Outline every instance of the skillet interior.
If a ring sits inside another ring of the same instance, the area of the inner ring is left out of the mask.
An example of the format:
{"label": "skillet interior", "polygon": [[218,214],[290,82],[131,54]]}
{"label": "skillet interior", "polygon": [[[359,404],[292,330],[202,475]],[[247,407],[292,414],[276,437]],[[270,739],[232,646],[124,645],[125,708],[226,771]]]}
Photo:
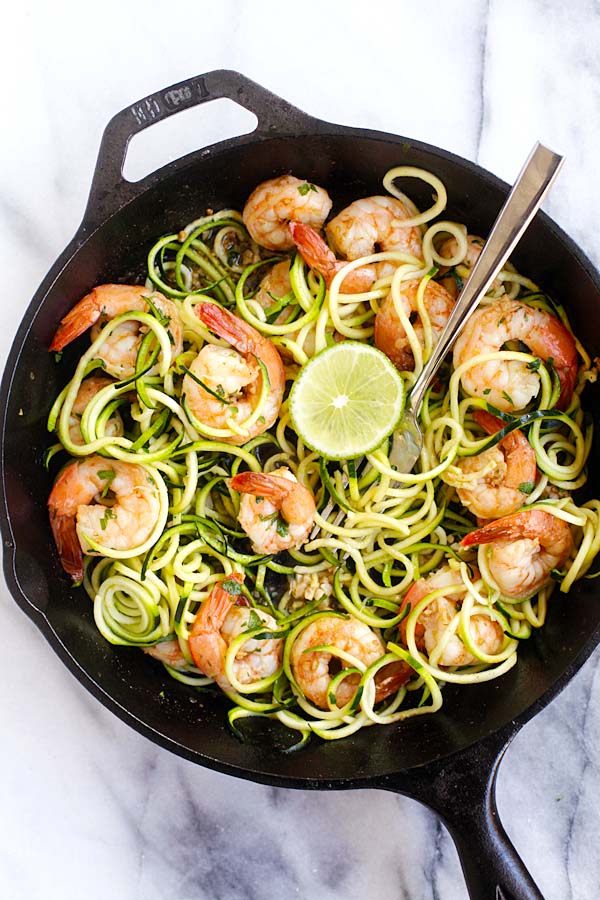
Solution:
{"label": "skillet interior", "polygon": [[[446,184],[450,200],[445,217],[465,222],[473,232],[486,235],[506,195],[506,186],[478,168],[427,146],[343,129],[344,133],[267,139],[248,148],[248,138],[194,155],[118,212],[91,235],[42,297],[22,346],[8,395],[4,440],[4,486],[15,548],[14,579],[48,624],[24,600],[22,604],[84,684],[133,726],[186,757],[247,777],[299,786],[346,786],[414,767],[464,748],[525,713],[557,682],[578,656],[588,653],[600,621],[594,581],[580,582],[567,598],[555,594],[546,626],[521,648],[519,664],[503,678],[477,687],[445,688],[442,712],[393,727],[364,729],[344,742],[322,743],[315,739],[302,753],[287,756],[279,751],[289,740],[283,733],[249,724],[250,741],[242,745],[227,729],[225,713],[227,705],[221,698],[192,692],[161,673],[163,669],[134,649],[112,647],[96,632],[91,605],[81,589],[71,589],[56,559],[44,506],[51,482],[40,461],[49,440],[44,424],[50,405],[88,339],[67,350],[59,367],[46,349],[60,317],[95,284],[111,281],[131,282],[144,277],[146,251],[156,238],[198,216],[207,208],[241,207],[253,186],[263,179],[289,171],[327,187],[338,208],[358,197],[381,192],[381,178],[387,169],[400,163],[422,166],[435,172]],[[592,314],[600,297],[600,282],[575,248],[545,216],[537,216],[513,257],[516,266],[566,305],[576,331],[593,355],[600,354],[600,320]],[[407,181],[405,188],[422,209],[431,204],[430,191],[418,181]],[[590,466],[589,496],[598,495],[600,453],[596,445]],[[597,415],[600,407],[598,390],[587,387],[585,405]]]}

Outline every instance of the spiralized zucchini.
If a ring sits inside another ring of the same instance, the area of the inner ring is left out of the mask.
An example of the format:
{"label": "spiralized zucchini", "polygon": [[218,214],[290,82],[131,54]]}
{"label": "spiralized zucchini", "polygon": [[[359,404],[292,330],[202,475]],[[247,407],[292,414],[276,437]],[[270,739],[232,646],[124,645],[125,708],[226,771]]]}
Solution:
{"label": "spiralized zucchini", "polygon": [[[195,667],[188,643],[199,611],[216,584],[236,572],[245,575],[242,595],[251,608],[271,616],[275,626],[252,620],[229,646],[225,667],[232,707],[228,716],[232,729],[241,736],[240,719],[258,716],[274,718],[299,735],[293,749],[304,745],[312,733],[327,741],[344,737],[367,725],[392,723],[439,710],[444,683],[473,684],[499,677],[516,664],[519,643],[544,624],[553,586],[564,595],[589,570],[600,547],[600,501],[577,502],[572,493],[584,486],[593,430],[579,400],[586,381],[596,377],[592,362],[578,342],[581,370],[567,410],[556,409],[560,387],[551,366],[520,346],[508,346],[442,369],[420,412],[425,447],[412,474],[398,473],[390,461],[391,440],[363,459],[332,463],[309,451],[293,428],[285,398],[274,426],[244,443],[231,444],[228,437],[245,434],[243,422],[212,429],[196,419],[182,391],[183,380],[204,345],[223,346],[195,314],[196,306],[209,299],[232,311],[275,344],[284,357],[288,391],[305,361],[342,338],[373,343],[374,317],[390,292],[415,361],[414,371],[401,373],[410,388],[429,356],[435,337],[423,296],[430,281],[455,280],[458,289],[469,272],[467,232],[464,224],[432,219],[443,212],[447,194],[437,176],[408,166],[388,172],[383,185],[407,204],[413,214],[406,224],[422,228],[423,260],[394,249],[354,260],[327,285],[296,252],[289,255],[290,290],[266,307],[256,299],[260,279],[285,255],[268,255],[251,240],[238,211],[225,210],[199,218],[177,233],[161,237],[149,251],[147,289],[159,291],[177,303],[184,328],[183,352],[169,365],[170,337],[167,324],[156,311],[123,313],[104,325],[52,407],[48,426],[58,442],[49,449],[48,462],[63,450],[77,460],[95,454],[148,467],[159,482],[168,508],[164,526],[140,555],[123,559],[117,551],[85,556],[84,588],[93,602],[96,625],[107,642],[156,652],[168,643],[180,653],[184,663],[162,659],[170,676],[191,688],[205,690],[214,683]],[[455,487],[461,483],[460,460],[487,451],[518,427],[536,452],[537,480],[524,488],[524,509],[545,509],[571,526],[575,549],[549,585],[522,599],[503,597],[490,568],[488,549],[461,551],[457,542],[476,527],[472,515],[460,504]],[[270,472],[285,464],[316,498],[318,535],[301,547],[274,556],[254,552],[238,521],[239,497],[228,483],[239,471]],[[305,652],[329,654],[338,663],[330,669],[327,710],[310,701],[295,678],[291,661],[297,641],[338,617],[374,631],[383,646],[381,657],[370,663],[330,642]],[[518,415],[501,412],[463,390],[464,373],[489,360],[521,361],[537,373],[541,385],[535,400]],[[118,325],[137,322],[144,334],[132,379],[106,382],[79,417],[72,411],[83,379],[102,366],[97,354]],[[235,659],[247,640],[283,639],[283,664],[273,675],[248,683],[236,677]],[[485,304],[507,297],[553,313],[568,327],[567,315],[532,283],[508,266],[491,288]],[[392,270],[361,295],[340,292],[348,270],[391,262]],[[437,194],[430,209],[421,214],[395,186],[396,177],[424,179]],[[453,613],[426,649],[421,636],[423,616],[433,615],[439,598],[457,598]],[[402,606],[409,587],[443,568],[453,574],[454,586],[428,589],[415,604]],[[381,701],[377,699],[378,676],[392,664],[408,670],[411,676]],[[484,652],[474,635],[481,620],[498,625],[502,638],[495,653]],[[402,303],[403,284],[416,278],[421,337]],[[490,410],[501,419],[502,430],[490,436],[476,422],[477,409]],[[439,663],[458,639],[472,661],[454,666]],[[265,376],[252,422],[261,416],[270,384]],[[442,242],[454,238],[454,253],[440,254]],[[125,430],[110,428],[117,412]],[[73,420],[79,420],[80,440],[73,439]],[[337,706],[344,687],[349,701]]]}

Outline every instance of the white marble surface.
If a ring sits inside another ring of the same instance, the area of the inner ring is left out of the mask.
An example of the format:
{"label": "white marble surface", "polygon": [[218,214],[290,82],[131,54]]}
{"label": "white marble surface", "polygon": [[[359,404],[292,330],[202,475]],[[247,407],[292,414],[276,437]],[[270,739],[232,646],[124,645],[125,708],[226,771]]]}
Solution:
{"label": "white marble surface", "polygon": [[[600,16],[593,0],[507,0],[397,2],[243,2],[237,0],[179,5],[122,0],[93,5],[69,0],[53,4],[28,1],[5,9],[1,60],[3,125],[0,147],[0,226],[3,274],[0,345],[3,361],[23,310],[42,276],[79,224],[103,126],[115,111],[150,92],[196,73],[224,67],[240,70],[307,111],[328,120],[398,132],[448,148],[511,180],[536,137],[567,154],[568,163],[546,207],[598,264],[600,258],[595,191],[598,181],[597,147],[600,136]],[[0,682],[0,896],[5,900],[99,900],[108,896],[126,900],[274,900],[285,896],[329,900],[399,897],[409,900],[464,900],[466,893],[453,843],[436,818],[412,801],[378,792],[312,794],[274,789],[239,781],[197,767],[160,750],[113,717],[72,678],[2,586],[0,596],[3,672]],[[508,753],[499,778],[499,806],[506,828],[549,900],[596,900],[600,895],[600,707],[600,657],[596,654],[562,695],[523,730]],[[221,126],[201,125],[158,134],[147,153],[148,168],[195,146]]]}

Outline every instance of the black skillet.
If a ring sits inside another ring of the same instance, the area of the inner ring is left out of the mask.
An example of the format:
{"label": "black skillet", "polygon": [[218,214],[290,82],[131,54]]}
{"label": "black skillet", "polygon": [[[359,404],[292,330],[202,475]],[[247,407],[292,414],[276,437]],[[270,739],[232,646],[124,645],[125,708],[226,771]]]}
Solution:
{"label": "black skillet", "polygon": [[[338,209],[355,198],[381,192],[381,177],[391,167],[402,163],[427,168],[442,178],[449,192],[448,218],[467,223],[472,231],[486,235],[504,200],[509,187],[476,165],[431,146],[389,134],[328,124],[310,117],[239,74],[216,70],[152,95],[115,115],[104,133],[85,217],[76,235],[49,272],[29,306],[10,353],[1,388],[4,569],[12,595],[80,682],[119,717],[156,743],[192,761],[229,774],[277,786],[306,789],[380,788],[412,796],[438,812],[456,841],[471,898],[529,900],[542,897],[500,824],[495,802],[495,782],[499,762],[517,730],[563,688],[593,650],[600,638],[600,608],[593,582],[580,581],[567,597],[553,597],[546,626],[521,648],[518,665],[502,678],[482,685],[445,689],[443,711],[393,727],[365,729],[341,742],[312,741],[308,748],[290,756],[282,752],[287,736],[253,726],[245,744],[233,737],[226,724],[226,703],[219,697],[199,696],[174,682],[138,651],[110,646],[98,633],[82,589],[72,589],[58,563],[44,508],[51,482],[40,462],[49,438],[44,426],[50,403],[66,379],[86,339],[67,351],[60,366],[46,349],[62,315],[95,284],[111,281],[133,282],[144,277],[146,250],[160,234],[178,229],[208,208],[241,207],[253,186],[271,176],[291,172],[327,187]],[[254,133],[194,152],[134,184],[123,180],[122,167],[131,136],[183,109],[226,96],[257,115],[259,125]],[[594,355],[600,353],[600,319],[594,313],[600,300],[600,278],[578,248],[547,216],[539,213],[513,256],[516,266],[565,302],[577,332]],[[427,192],[417,180],[406,187],[421,209],[429,205]],[[589,495],[597,494],[598,449],[590,466]],[[600,408],[599,392],[588,388],[585,405],[597,415]]]}

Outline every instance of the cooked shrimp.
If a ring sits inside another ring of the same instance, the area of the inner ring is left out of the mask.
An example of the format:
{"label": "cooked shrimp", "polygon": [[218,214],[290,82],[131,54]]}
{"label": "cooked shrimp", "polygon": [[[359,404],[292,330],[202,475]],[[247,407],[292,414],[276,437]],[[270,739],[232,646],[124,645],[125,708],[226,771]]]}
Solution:
{"label": "cooked shrimp", "polygon": [[[327,650],[311,649],[326,646],[334,647],[352,655],[367,667],[385,655],[385,646],[377,634],[366,625],[354,618],[345,619],[335,616],[324,616],[309,624],[300,634],[292,646],[290,657],[291,668],[296,683],[308,700],[323,709],[328,709],[329,680],[340,670],[350,667],[350,663]],[[403,662],[397,662],[383,667],[375,676],[375,703],[380,702],[400,688],[411,677],[412,669]],[[351,701],[355,694],[360,678],[358,674],[351,674],[340,682],[335,693],[337,707],[342,707]]]}
{"label": "cooked shrimp", "polygon": [[[497,445],[473,457],[462,458],[457,464],[463,475],[476,476],[456,487],[461,503],[480,519],[495,519],[516,512],[526,501],[527,494],[531,493],[537,473],[535,452],[522,432],[516,430],[506,435]],[[477,410],[472,414],[477,423],[490,434],[494,434],[505,425],[503,421],[483,410]]]}
{"label": "cooked shrimp", "polygon": [[[453,357],[455,369],[476,356],[500,351],[507,342],[517,340],[526,345],[532,353],[544,360],[552,360],[561,385],[561,394],[557,405],[560,410],[568,407],[576,381],[578,368],[575,339],[558,318],[546,311],[529,306],[517,300],[501,299],[476,311],[465,325],[455,343]],[[462,386],[470,396],[481,397],[503,411],[522,410],[539,391],[539,377],[525,362],[500,359],[480,364],[468,369],[462,376]]]}
{"label": "cooked shrimp", "polygon": [[[189,639],[190,652],[197,668],[215,681],[222,690],[230,693],[233,689],[225,674],[225,662],[228,649],[233,640],[249,628],[250,617],[257,618],[269,631],[277,631],[277,624],[274,618],[261,610],[233,604],[245,577],[238,573],[233,573],[215,585],[211,593],[203,602],[194,622]],[[275,674],[281,666],[284,642],[282,638],[250,638],[238,649],[233,665],[235,677],[244,685]]]}
{"label": "cooked shrimp", "polygon": [[[276,419],[281,405],[285,384],[285,371],[280,355],[272,342],[243,320],[213,303],[204,303],[196,307],[196,315],[216,334],[230,343],[234,349],[205,345],[190,367],[191,375],[184,376],[182,391],[192,415],[200,425],[233,431],[231,435],[219,436],[219,440],[239,446],[270,427]],[[263,387],[263,374],[257,359],[263,364],[268,378],[268,393],[259,415],[250,426],[243,425],[255,410]]]}
{"label": "cooked shrimp", "polygon": [[527,599],[551,581],[551,569],[561,568],[573,550],[573,540],[569,524],[539,507],[521,511],[489,523],[464,537],[460,545],[468,547],[480,544],[490,544],[488,555],[489,570],[502,595],[512,599]]}
{"label": "cooked shrimp", "polygon": [[[423,256],[422,249],[422,233],[420,227],[403,225],[403,221],[413,216],[403,201],[389,196],[373,196],[354,201],[326,225],[326,233],[336,255],[352,260],[378,252],[394,250],[403,252],[421,260]],[[381,277],[394,271],[395,266],[385,263],[377,264],[377,277]]]}
{"label": "cooked shrimp", "polygon": [[[347,260],[338,260],[333,252],[316,230],[306,225],[293,222],[289,225],[290,233],[297,248],[310,267],[322,275],[328,287],[335,275],[347,265]],[[351,270],[341,283],[340,292],[349,294],[369,291],[376,277],[376,269],[372,266],[364,266],[357,269]]]}
{"label": "cooked shrimp", "polygon": [[[391,292],[385,299],[375,317],[374,328],[374,344],[402,371],[413,371],[415,367],[414,355],[404,329],[397,314]],[[453,301],[449,293],[439,284],[430,280],[426,286],[423,302],[431,323],[433,346],[437,343],[453,307]],[[417,294],[420,283],[418,279],[401,284],[400,296],[403,308],[409,318],[416,314],[415,322],[411,323],[421,346],[425,347],[424,328],[417,311]]]}
{"label": "cooked shrimp", "polygon": [[[459,593],[451,593],[447,596],[439,596],[425,607],[418,617],[415,628],[415,639],[418,648],[432,654],[459,610],[467,589]],[[428,577],[419,579],[412,585],[402,599],[400,611],[410,604],[412,609],[429,594],[438,589],[463,585],[459,572],[448,566],[444,566]],[[503,642],[503,631],[499,624],[486,615],[477,614],[470,617],[469,624],[471,638],[479,650],[486,654],[495,654],[501,649]],[[468,650],[458,634],[453,633],[447,641],[437,662],[442,667],[471,665],[478,662],[475,656]],[[402,639],[406,642],[406,618],[401,624]]]}
{"label": "cooked shrimp", "polygon": [[242,527],[251,540],[256,553],[277,553],[287,549],[300,547],[306,542],[313,524],[316,509],[314,498],[308,489],[299,483],[288,467],[282,467],[269,474],[246,472],[234,476],[230,482],[231,487],[242,494],[238,519]]}
{"label": "cooked shrimp", "polygon": [[330,211],[332,203],[328,193],[323,189],[309,182],[301,180],[291,175],[285,175],[260,183],[249,196],[243,211],[243,220],[250,234],[257,244],[271,251],[290,251],[294,245],[287,227],[290,221],[301,222],[318,229],[322,227]]}
{"label": "cooked shrimp", "polygon": [[[275,264],[262,279],[257,292],[253,299],[266,311],[269,311],[272,306],[288,294],[292,289],[289,275],[290,261],[286,259]],[[283,308],[275,320],[275,324],[282,324],[287,320],[290,311],[289,308]]]}
{"label": "cooked shrimp", "polygon": [[[171,361],[181,353],[183,345],[183,328],[176,303],[157,292],[149,291],[141,286],[106,284],[95,288],[74,306],[62,320],[50,346],[50,351],[59,351],[92,326],[91,338],[93,342],[106,322],[121,314],[134,311],[147,312],[151,310],[148,299],[159,313],[168,319],[167,327],[172,340]],[[109,335],[97,354],[104,363],[107,371],[117,379],[126,379],[134,375],[137,355],[145,329],[138,321],[132,320],[121,324]]]}
{"label": "cooked shrimp", "polygon": [[164,664],[176,669],[182,670],[187,667],[187,662],[183,654],[178,640],[163,641],[153,646],[142,648],[145,653]]}
{"label": "cooked shrimp", "polygon": [[[69,422],[69,435],[72,442],[77,445],[85,444],[81,431],[81,418],[88,404],[100,390],[112,383],[109,379],[95,375],[91,375],[82,382],[73,404],[71,416]],[[122,419],[118,411],[115,411],[108,420],[106,424],[106,436],[121,436],[124,430]]]}
{"label": "cooked shrimp", "polygon": [[62,565],[75,581],[80,581],[83,576],[83,554],[98,555],[95,544],[114,550],[129,551],[134,555],[151,534],[159,518],[160,500],[156,487],[143,466],[94,455],[71,463],[59,474],[48,500],[51,527]]}

